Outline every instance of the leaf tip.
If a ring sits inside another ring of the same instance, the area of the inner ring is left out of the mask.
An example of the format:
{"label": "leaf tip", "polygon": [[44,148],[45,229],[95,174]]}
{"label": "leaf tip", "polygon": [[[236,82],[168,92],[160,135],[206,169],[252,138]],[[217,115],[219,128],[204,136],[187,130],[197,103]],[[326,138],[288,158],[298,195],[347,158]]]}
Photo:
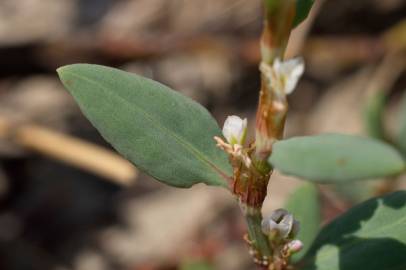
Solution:
{"label": "leaf tip", "polygon": [[65,87],[69,90],[70,90],[73,85],[73,77],[74,73],[80,73],[81,70],[84,70],[80,68],[83,67],[87,64],[70,64],[72,65],[67,65],[57,68],[56,71],[59,77],[59,78]]}
{"label": "leaf tip", "polygon": [[67,66],[63,66],[56,69],[57,75],[58,73],[59,78],[63,84],[67,87],[69,87],[71,85],[71,81],[70,80],[67,76],[67,71],[71,69],[72,65],[65,65]]}
{"label": "leaf tip", "polygon": [[58,68],[57,67],[56,71],[58,75],[60,75],[64,72],[62,71],[68,66],[62,66]]}
{"label": "leaf tip", "polygon": [[74,64],[72,65],[68,65],[62,66],[56,69],[56,71],[59,77],[63,77],[67,70],[68,71],[70,69],[72,69],[70,68],[76,65]]}

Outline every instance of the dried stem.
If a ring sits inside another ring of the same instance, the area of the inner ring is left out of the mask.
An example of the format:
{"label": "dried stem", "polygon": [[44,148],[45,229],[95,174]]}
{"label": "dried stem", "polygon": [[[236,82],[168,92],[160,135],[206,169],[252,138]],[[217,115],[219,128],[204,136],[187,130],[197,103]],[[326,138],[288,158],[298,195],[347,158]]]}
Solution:
{"label": "dried stem", "polygon": [[32,150],[79,168],[86,170],[102,177],[117,184],[127,186],[133,185],[138,175],[137,169],[129,162],[118,155],[108,150],[101,147],[71,136],[38,125],[25,123],[20,125],[13,123],[4,117],[0,116],[0,139],[5,140],[9,143],[13,143],[28,150]]}

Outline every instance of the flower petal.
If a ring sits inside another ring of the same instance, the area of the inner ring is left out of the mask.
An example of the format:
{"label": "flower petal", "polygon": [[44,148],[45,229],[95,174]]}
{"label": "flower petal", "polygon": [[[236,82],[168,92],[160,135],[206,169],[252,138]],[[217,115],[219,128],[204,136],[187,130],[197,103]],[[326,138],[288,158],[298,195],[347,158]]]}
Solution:
{"label": "flower petal", "polygon": [[223,134],[224,136],[230,144],[238,144],[242,145],[244,143],[247,126],[247,119],[242,119],[238,116],[232,115],[233,116],[228,116],[224,124],[223,129]]}
{"label": "flower petal", "polygon": [[304,72],[304,62],[302,58],[296,58],[283,62],[281,69],[280,67],[281,72],[281,76],[284,76],[285,84],[285,94],[291,94],[296,87],[296,86],[300,78]]}

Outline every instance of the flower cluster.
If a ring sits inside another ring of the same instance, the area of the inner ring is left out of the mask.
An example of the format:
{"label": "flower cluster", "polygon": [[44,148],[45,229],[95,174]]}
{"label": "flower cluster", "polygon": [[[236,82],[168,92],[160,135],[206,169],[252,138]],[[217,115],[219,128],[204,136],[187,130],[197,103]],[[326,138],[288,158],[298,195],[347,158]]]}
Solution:
{"label": "flower cluster", "polygon": [[303,245],[301,241],[294,239],[297,235],[300,229],[300,225],[298,221],[294,219],[293,215],[284,209],[278,209],[273,211],[271,215],[268,219],[264,219],[262,223],[262,232],[268,236],[269,240],[275,248],[279,249],[282,255],[287,258],[293,254],[298,252],[302,249]]}

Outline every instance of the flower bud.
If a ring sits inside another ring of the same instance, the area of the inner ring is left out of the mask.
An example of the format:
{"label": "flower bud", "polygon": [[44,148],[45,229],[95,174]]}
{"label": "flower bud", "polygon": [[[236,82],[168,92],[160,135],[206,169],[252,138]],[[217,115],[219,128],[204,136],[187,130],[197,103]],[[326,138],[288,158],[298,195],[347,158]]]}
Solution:
{"label": "flower bud", "polygon": [[242,119],[239,117],[234,115],[232,116],[228,116],[224,124],[223,129],[223,134],[227,141],[232,145],[236,144],[243,145],[245,140],[247,127],[247,119]]}
{"label": "flower bud", "polygon": [[303,243],[299,240],[293,240],[287,244],[287,249],[289,253],[293,254],[298,252],[302,250],[303,246]]}
{"label": "flower bud", "polygon": [[271,215],[269,219],[263,220],[262,225],[262,231],[268,235],[272,238],[291,239],[296,235],[299,229],[299,222],[294,219],[292,214],[283,209],[276,209]]}

